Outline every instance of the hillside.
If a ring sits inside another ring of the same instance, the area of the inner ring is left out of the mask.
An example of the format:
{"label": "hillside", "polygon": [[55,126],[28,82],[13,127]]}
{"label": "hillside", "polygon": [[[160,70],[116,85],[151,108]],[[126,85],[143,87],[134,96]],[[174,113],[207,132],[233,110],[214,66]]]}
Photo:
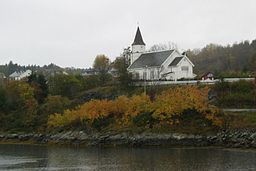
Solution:
{"label": "hillside", "polygon": [[46,76],[47,77],[53,74],[54,73],[60,73],[64,71],[70,74],[81,74],[84,70],[85,69],[73,68],[74,67],[63,68],[52,63],[48,65],[41,66],[37,65],[30,65],[24,66],[14,63],[11,60],[9,63],[4,65],[0,65],[0,73],[4,73],[7,77],[8,76],[14,72],[17,71],[24,71],[28,69],[33,71],[34,72],[40,73]]}
{"label": "hillside", "polygon": [[188,54],[189,58],[194,62],[195,66],[195,73],[199,75],[210,71],[220,76],[221,75],[223,76],[238,75],[242,73],[247,73],[249,74],[256,71],[256,40],[251,41],[253,42],[246,41],[238,43],[234,43],[231,47],[230,45],[225,46],[210,44],[201,49],[188,50]]}

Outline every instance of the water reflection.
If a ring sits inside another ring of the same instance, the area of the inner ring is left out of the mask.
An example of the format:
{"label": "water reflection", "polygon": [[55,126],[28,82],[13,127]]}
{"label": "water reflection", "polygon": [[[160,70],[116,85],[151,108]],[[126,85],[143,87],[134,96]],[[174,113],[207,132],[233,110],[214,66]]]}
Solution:
{"label": "water reflection", "polygon": [[79,170],[110,170],[133,171],[137,170],[142,171],[175,170],[173,171],[192,170],[198,171],[233,170],[256,170],[256,151],[252,150],[241,150],[213,148],[166,148],[162,147],[158,148],[153,147],[145,148],[83,148],[48,146],[26,145],[0,145],[0,170]]}

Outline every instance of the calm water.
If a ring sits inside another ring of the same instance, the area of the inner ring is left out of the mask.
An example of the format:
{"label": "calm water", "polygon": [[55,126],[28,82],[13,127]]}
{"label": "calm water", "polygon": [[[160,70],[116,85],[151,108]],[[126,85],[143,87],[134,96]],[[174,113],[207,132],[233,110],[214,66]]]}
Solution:
{"label": "calm water", "polygon": [[249,170],[256,171],[256,150],[250,150],[225,149],[215,148],[157,148],[153,147],[145,148],[74,148],[50,146],[24,145],[0,145],[0,170],[19,170],[23,171],[38,170],[89,170],[101,170],[140,171],[177,171],[181,170],[210,171],[221,170],[225,171],[234,170]]}

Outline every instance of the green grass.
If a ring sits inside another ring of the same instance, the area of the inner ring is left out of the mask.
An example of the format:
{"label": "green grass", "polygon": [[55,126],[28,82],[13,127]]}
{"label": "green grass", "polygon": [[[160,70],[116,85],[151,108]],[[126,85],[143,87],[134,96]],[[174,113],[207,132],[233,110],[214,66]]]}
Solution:
{"label": "green grass", "polygon": [[225,112],[226,119],[227,125],[230,128],[256,128],[256,112]]}

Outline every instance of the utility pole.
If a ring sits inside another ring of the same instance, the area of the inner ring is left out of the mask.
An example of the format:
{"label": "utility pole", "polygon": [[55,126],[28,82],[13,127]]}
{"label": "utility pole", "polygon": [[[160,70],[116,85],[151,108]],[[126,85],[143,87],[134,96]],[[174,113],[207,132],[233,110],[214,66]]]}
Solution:
{"label": "utility pole", "polygon": [[146,96],[146,84],[147,70],[147,66],[146,64],[144,75],[144,93]]}

